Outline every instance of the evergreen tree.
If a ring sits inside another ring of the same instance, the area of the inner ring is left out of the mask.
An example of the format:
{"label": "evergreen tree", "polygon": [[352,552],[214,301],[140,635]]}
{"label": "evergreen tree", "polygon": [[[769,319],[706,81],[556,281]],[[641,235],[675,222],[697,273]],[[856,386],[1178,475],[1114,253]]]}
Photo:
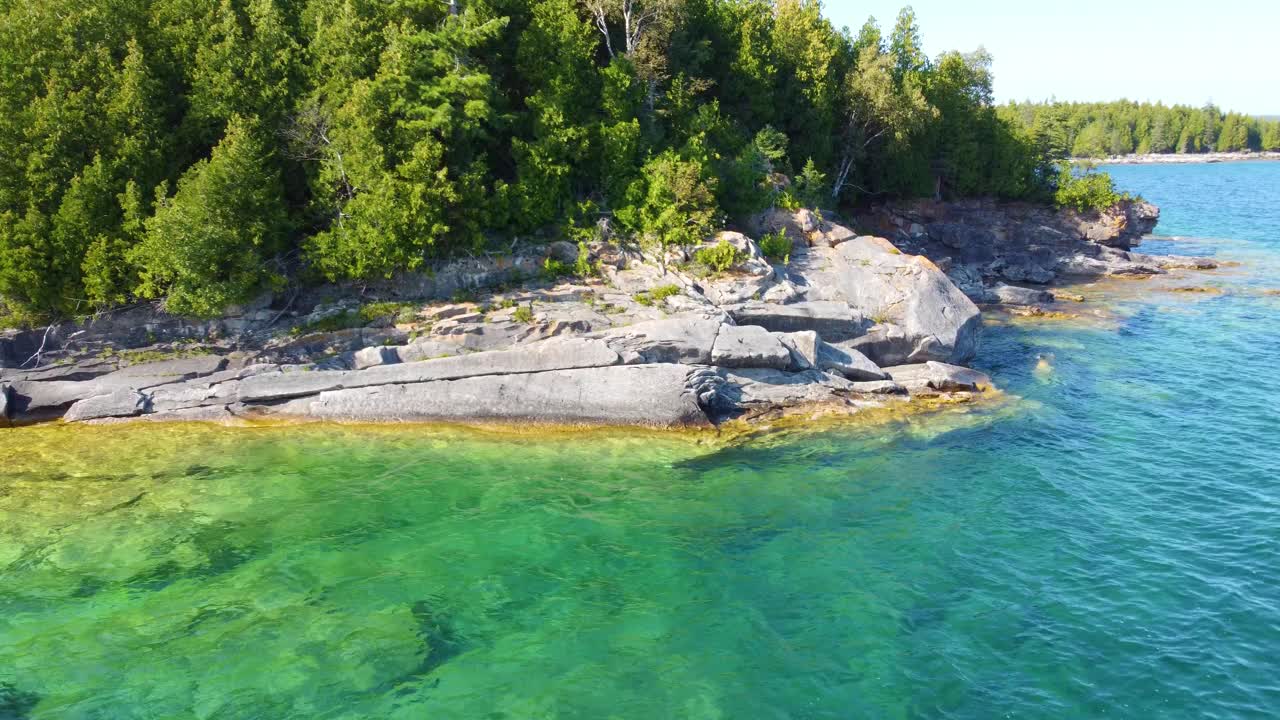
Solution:
{"label": "evergreen tree", "polygon": [[1187,150],[1278,145],[1276,127],[1238,115],[1224,123],[1218,109],[1160,108],[1136,104],[992,107],[989,56],[982,52],[925,57],[914,13],[907,7],[886,35],[870,19],[855,37],[832,26],[815,0],[44,0],[0,4],[0,197],[0,306],[27,315],[63,316],[145,297],[166,299],[171,310],[207,315],[287,275],[295,281],[383,279],[432,259],[485,247],[512,232],[551,239],[591,214],[624,236],[660,244],[694,242],[726,215],[743,220],[773,202],[833,205],[932,194],[1046,198],[1056,180],[1049,163],[1102,129],[1102,148],[1172,146]]}
{"label": "evergreen tree", "polygon": [[922,72],[928,67],[928,59],[922,49],[922,41],[913,8],[909,5],[902,8],[897,18],[889,40],[889,52],[895,60],[894,69],[894,78],[900,83],[910,74]]}
{"label": "evergreen tree", "polygon": [[388,28],[388,42],[375,77],[355,83],[348,100],[336,111],[332,133],[335,151],[344,157],[340,168],[332,164],[319,174],[315,187],[334,220],[326,230],[308,239],[306,250],[312,265],[330,279],[388,277],[396,270],[417,268],[429,253],[443,254],[449,242],[474,244],[479,232],[472,219],[483,212],[483,161],[475,152],[492,118],[491,77],[469,59],[470,51],[493,38],[506,23],[501,19],[484,19],[470,9],[460,15],[446,17],[439,29],[423,29],[408,21]]}
{"label": "evergreen tree", "polygon": [[709,176],[706,168],[698,162],[682,159],[675,151],[668,150],[646,163],[641,178],[634,183],[629,193],[631,202],[619,216],[627,226],[639,233],[646,243],[664,253],[668,247],[695,244],[702,241],[713,230],[717,213],[714,195],[715,179]]}
{"label": "evergreen tree", "polygon": [[273,260],[282,247],[286,229],[282,184],[276,161],[263,139],[259,122],[234,116],[228,122],[226,133],[208,160],[199,161],[184,173],[172,198],[165,193],[165,185],[158,189],[155,215],[146,221],[144,240],[130,253],[140,272],[139,296],[165,299],[167,309],[175,313],[202,316],[215,316],[227,306],[248,299],[252,294],[278,279]]}
{"label": "evergreen tree", "polygon": [[518,58],[521,74],[535,91],[525,100],[532,121],[531,140],[514,139],[518,184],[516,193],[518,226],[525,230],[533,230],[551,223],[563,216],[581,187],[590,180],[587,163],[592,151],[590,140],[598,94],[595,83],[594,58],[598,44],[597,32],[578,17],[573,0],[544,0],[534,7],[532,22],[522,34]]}

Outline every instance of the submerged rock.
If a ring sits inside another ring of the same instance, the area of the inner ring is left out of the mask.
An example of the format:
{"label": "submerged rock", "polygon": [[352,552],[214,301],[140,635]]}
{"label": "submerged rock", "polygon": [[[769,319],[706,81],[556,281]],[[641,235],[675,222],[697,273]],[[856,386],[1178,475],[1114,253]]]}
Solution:
{"label": "submerged rock", "polygon": [[1207,270],[1219,268],[1219,262],[1210,257],[1184,256],[1156,256],[1134,253],[1128,253],[1129,257],[1132,261],[1144,264],[1154,265],[1166,270],[1173,269],[1196,270]]}
{"label": "submerged rock", "polygon": [[1055,300],[1053,293],[1046,291],[1001,284],[994,287],[991,291],[999,303],[1014,305],[1033,305],[1051,303]]}

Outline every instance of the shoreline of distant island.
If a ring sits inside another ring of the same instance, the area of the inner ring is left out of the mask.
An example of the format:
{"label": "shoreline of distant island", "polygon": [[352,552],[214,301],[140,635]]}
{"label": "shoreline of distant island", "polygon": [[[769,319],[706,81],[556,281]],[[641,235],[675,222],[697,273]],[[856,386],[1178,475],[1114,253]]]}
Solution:
{"label": "shoreline of distant island", "polygon": [[1091,163],[1099,165],[1177,164],[1204,164],[1258,160],[1280,160],[1280,152],[1274,151],[1244,152],[1178,153],[1163,153],[1120,155],[1101,158],[1072,158],[1073,163]]}

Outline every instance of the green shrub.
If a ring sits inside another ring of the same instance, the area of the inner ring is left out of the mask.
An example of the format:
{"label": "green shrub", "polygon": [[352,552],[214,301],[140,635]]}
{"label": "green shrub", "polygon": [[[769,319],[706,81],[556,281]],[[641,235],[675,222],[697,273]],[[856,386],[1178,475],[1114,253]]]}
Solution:
{"label": "green shrub", "polygon": [[737,263],[742,258],[738,249],[726,240],[722,240],[715,245],[699,249],[695,254],[695,262],[704,266],[716,273],[721,273],[726,271]]}
{"label": "green shrub", "polygon": [[662,301],[670,297],[677,295],[681,293],[681,288],[674,284],[666,284],[655,287],[649,292],[655,301]]}
{"label": "green shrub", "polygon": [[1072,208],[1080,212],[1101,211],[1114,205],[1127,196],[1123,196],[1115,190],[1113,179],[1106,172],[1098,172],[1089,166],[1076,171],[1070,164],[1064,163],[1060,169],[1055,196],[1055,204],[1060,208]]}
{"label": "green shrub", "polygon": [[793,248],[792,242],[783,231],[779,230],[773,233],[764,234],[759,243],[759,247],[765,256],[773,260],[785,263],[789,261],[789,256]]}
{"label": "green shrub", "polygon": [[543,279],[550,282],[554,282],[560,278],[573,274],[573,268],[568,264],[553,258],[547,257],[544,262],[540,272]]}
{"label": "green shrub", "polygon": [[360,319],[366,324],[389,318],[398,323],[405,323],[412,322],[416,317],[416,306],[412,303],[387,301],[371,303],[363,305],[358,312]]}
{"label": "green shrub", "polygon": [[4,298],[0,296],[0,329],[29,329],[43,324],[49,319],[45,316],[25,306],[7,303]]}
{"label": "green shrub", "polygon": [[[122,361],[130,365],[170,360],[190,358],[211,355],[212,351],[207,348],[195,345],[191,342],[176,343],[171,349],[152,348],[133,350],[124,350],[114,354]],[[105,351],[99,356],[106,357],[112,354]]]}
{"label": "green shrub", "polygon": [[803,206],[813,209],[819,208],[828,198],[829,189],[826,180],[826,175],[818,170],[813,160],[809,158],[799,175],[795,178],[794,187],[794,196]]}
{"label": "green shrub", "polygon": [[637,293],[632,297],[640,304],[646,306],[653,306],[663,302],[668,298],[681,293],[681,288],[674,284],[667,284],[654,287],[650,290]]}
{"label": "green shrub", "polygon": [[528,305],[517,308],[512,315],[512,320],[516,322],[525,323],[533,323],[534,317],[532,303]]}
{"label": "green shrub", "polygon": [[720,206],[735,218],[745,218],[768,207],[774,196],[772,175],[784,161],[789,138],[783,133],[766,124],[732,161],[721,163],[720,176],[721,181],[717,189],[717,198]]}
{"label": "green shrub", "polygon": [[298,336],[321,332],[332,332],[361,327],[366,324],[359,311],[346,310],[347,311],[295,326],[290,331],[291,335]]}
{"label": "green shrub", "polygon": [[578,241],[578,253],[574,268],[574,273],[580,277],[589,277],[595,274],[597,268],[591,264],[590,257],[590,251],[586,241]]}
{"label": "green shrub", "polygon": [[781,208],[793,212],[797,211],[803,208],[801,201],[791,189],[787,189],[779,193],[776,199],[776,205]]}

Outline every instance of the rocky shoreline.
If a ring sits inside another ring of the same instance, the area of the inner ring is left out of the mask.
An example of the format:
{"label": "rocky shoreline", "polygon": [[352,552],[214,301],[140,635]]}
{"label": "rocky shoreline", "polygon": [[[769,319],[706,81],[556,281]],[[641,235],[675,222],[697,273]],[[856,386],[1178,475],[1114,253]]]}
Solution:
{"label": "rocky shoreline", "polygon": [[[656,259],[603,241],[581,249],[563,242],[511,257],[475,258],[373,289],[381,303],[365,303],[329,288],[271,306],[272,297],[213,321],[193,322],[143,308],[41,330],[0,334],[0,426],[50,422],[321,420],[347,422],[428,422],[713,427],[730,420],[767,421],[786,416],[848,415],[925,400],[973,402],[994,390],[988,376],[964,366],[975,357],[982,325],[980,305],[1043,309],[1056,301],[1050,284],[1068,278],[1159,274],[1171,268],[1213,268],[1207,259],[1144,256],[1128,249],[1155,226],[1158,209],[1134,202],[1101,214],[1083,215],[1027,205],[924,203],[873,208],[845,224],[808,211],[766,213],[751,228],[752,236],[788,239],[786,257],[766,258],[751,236],[724,231],[700,248],[680,249]],[[532,269],[561,267],[573,260],[588,261],[598,270],[591,278],[529,280]],[[716,272],[699,263],[700,251],[719,251],[726,261]]]}
{"label": "rocky shoreline", "polygon": [[1092,158],[1074,158],[1073,163],[1093,163],[1107,165],[1172,164],[1204,164],[1258,160],[1280,160],[1280,151],[1260,151],[1258,152],[1221,152],[1199,153],[1157,153],[1111,156],[1102,159]]}

